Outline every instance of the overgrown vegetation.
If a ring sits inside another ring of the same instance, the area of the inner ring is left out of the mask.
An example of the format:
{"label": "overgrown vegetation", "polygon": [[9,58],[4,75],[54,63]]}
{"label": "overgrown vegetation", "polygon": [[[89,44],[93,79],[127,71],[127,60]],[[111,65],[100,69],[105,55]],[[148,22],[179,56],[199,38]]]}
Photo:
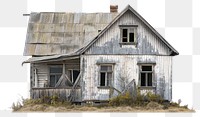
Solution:
{"label": "overgrown vegetation", "polygon": [[112,98],[109,100],[109,104],[112,106],[133,106],[131,107],[136,106],[145,106],[150,102],[155,102],[161,104],[162,104],[164,100],[162,99],[160,95],[158,95],[151,93],[150,92],[146,94],[147,95],[141,94],[138,90],[137,95],[133,96],[132,96],[127,92],[126,94],[117,96],[117,97]]}
{"label": "overgrown vegetation", "polygon": [[[40,99],[25,99],[22,97],[21,101],[19,101],[15,104],[14,102],[11,108],[14,110],[12,111],[17,111],[21,108],[26,106],[39,105],[44,105],[44,107],[47,106],[52,106],[56,107],[61,106],[70,106],[72,105],[71,102],[65,100],[56,95],[52,95],[54,96],[45,96]],[[42,108],[41,111],[43,110]]]}
{"label": "overgrown vegetation", "polygon": [[19,101],[15,104],[13,103],[12,107],[13,111],[54,111],[58,112],[75,111],[92,111],[107,112],[111,112],[115,111],[119,112],[128,112],[132,111],[137,112],[151,111],[168,112],[193,112],[193,110],[188,109],[188,105],[182,106],[180,106],[181,100],[178,101],[178,103],[174,102],[170,102],[164,101],[160,95],[149,93],[145,94],[147,95],[141,94],[138,90],[137,95],[133,96],[132,96],[128,93],[123,94],[125,95],[120,95],[116,97],[110,99],[108,104],[93,105],[93,104],[80,105],[76,105],[69,102],[64,99],[61,99],[59,96],[55,95],[49,97],[47,96],[42,97],[44,98],[38,99],[23,99],[23,97],[21,102]]}

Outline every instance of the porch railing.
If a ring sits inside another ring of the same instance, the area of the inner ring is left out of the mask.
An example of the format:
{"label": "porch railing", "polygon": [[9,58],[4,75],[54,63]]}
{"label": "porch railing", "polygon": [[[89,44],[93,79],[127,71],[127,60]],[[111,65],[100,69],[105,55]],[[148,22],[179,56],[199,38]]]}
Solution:
{"label": "porch railing", "polygon": [[31,98],[33,99],[37,99],[42,98],[46,96],[50,97],[51,96],[56,95],[60,98],[65,100],[69,100],[71,91],[73,90],[75,96],[73,97],[76,98],[72,101],[80,102],[81,100],[81,88],[77,87],[78,88],[72,89],[71,87],[69,88],[32,88],[31,91]]}

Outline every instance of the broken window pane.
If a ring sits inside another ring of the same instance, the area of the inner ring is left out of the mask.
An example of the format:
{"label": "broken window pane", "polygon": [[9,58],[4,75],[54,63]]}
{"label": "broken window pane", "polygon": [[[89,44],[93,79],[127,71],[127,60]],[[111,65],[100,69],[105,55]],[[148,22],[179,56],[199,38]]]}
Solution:
{"label": "broken window pane", "polygon": [[152,86],[152,73],[148,73],[148,86]]}
{"label": "broken window pane", "polygon": [[142,66],[142,71],[152,71],[152,66]]}
{"label": "broken window pane", "polygon": [[105,78],[105,73],[101,73],[100,76],[100,86],[105,86],[106,76]]}
{"label": "broken window pane", "polygon": [[134,33],[129,33],[129,42],[134,42]]}
{"label": "broken window pane", "polygon": [[79,70],[73,70],[73,82],[74,84],[80,72]]}
{"label": "broken window pane", "polygon": [[146,86],[146,80],[145,73],[141,73],[141,86]]}

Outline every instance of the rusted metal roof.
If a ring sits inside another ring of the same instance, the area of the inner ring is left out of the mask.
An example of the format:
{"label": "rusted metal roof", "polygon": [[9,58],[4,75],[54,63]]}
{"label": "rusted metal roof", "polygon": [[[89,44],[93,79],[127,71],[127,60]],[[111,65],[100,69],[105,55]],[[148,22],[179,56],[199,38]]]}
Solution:
{"label": "rusted metal roof", "polygon": [[28,26],[25,46],[24,51],[24,55],[26,56],[39,55],[51,55],[66,54],[74,52],[81,48],[85,46],[98,34],[98,30],[103,30],[105,26],[107,26],[114,18],[118,13],[72,13],[50,12],[43,12],[39,13],[33,12],[30,15]]}

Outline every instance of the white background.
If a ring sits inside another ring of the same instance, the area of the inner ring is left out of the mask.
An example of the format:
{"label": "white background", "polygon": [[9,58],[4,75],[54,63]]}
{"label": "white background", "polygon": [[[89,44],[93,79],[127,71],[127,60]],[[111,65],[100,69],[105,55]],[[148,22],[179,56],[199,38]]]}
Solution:
{"label": "white background", "polygon": [[[159,29],[159,28],[164,29],[164,36],[168,42],[180,52],[180,55],[192,55],[192,27],[165,27],[165,0],[137,0],[137,7],[136,11],[138,11],[154,28]],[[28,58],[22,57],[24,45],[26,37],[26,33],[27,27],[0,27],[0,41],[1,39],[0,48],[0,55],[10,57],[14,57],[11,55],[19,55],[17,57],[22,58],[17,61],[18,65],[14,66],[15,70],[22,69],[21,62]],[[10,110],[10,107],[14,101],[15,102],[22,97],[27,98],[29,94],[29,65],[27,64],[23,66],[28,70],[26,70],[27,78],[25,82],[0,82],[0,90],[1,94],[0,103],[0,110]],[[199,60],[200,56],[196,55],[192,58],[193,66],[192,65],[193,73],[193,77],[191,82],[173,82],[173,100],[176,101],[181,98],[183,102],[182,104],[188,104],[191,109],[193,106],[192,96],[193,94],[192,83],[196,82],[200,83],[200,76],[198,72],[200,64]],[[82,0],[82,12],[109,12],[109,8],[110,2],[109,0]],[[27,0],[27,13],[34,11],[38,12],[43,11],[50,12],[55,11],[55,0]],[[193,27],[200,27],[200,18],[197,11],[200,11],[200,6],[199,8],[200,0],[193,0]],[[1,72],[5,72],[9,78],[9,69],[5,70],[4,66],[0,66]],[[98,116],[93,113],[91,114],[86,113],[81,116],[88,117]],[[28,114],[29,117],[36,116],[45,116],[40,114]],[[180,38],[186,38],[189,40],[180,42]],[[109,117],[111,114],[107,113],[102,116]],[[159,114],[155,115],[154,114],[151,116],[164,116],[163,114]],[[54,117],[55,114],[51,113],[49,117]],[[11,62],[4,60],[5,63],[9,64]],[[137,116],[143,116],[141,114]],[[12,78],[18,78],[17,77]]]}

